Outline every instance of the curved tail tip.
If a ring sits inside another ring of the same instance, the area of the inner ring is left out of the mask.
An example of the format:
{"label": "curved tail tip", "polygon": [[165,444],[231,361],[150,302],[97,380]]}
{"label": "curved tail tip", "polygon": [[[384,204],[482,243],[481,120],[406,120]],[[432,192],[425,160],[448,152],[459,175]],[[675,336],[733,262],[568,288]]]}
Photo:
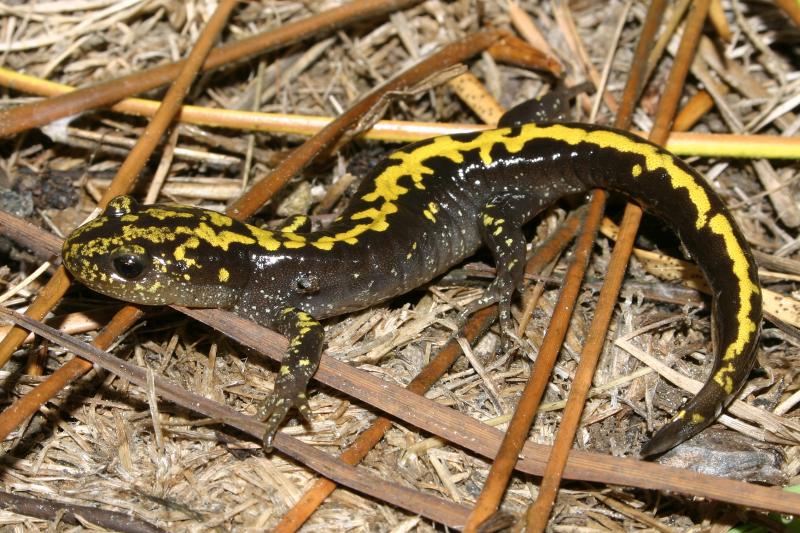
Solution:
{"label": "curved tail tip", "polygon": [[679,420],[670,422],[658,430],[648,442],[640,449],[639,456],[642,458],[647,458],[667,452],[699,431],[699,429],[695,431],[682,420]]}

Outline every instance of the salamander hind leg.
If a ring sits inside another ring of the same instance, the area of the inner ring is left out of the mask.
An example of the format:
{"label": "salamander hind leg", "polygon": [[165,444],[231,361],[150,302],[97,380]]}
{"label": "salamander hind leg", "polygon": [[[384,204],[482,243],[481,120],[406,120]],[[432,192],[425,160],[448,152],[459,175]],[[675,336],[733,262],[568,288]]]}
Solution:
{"label": "salamander hind leg", "polygon": [[497,302],[499,308],[498,319],[501,330],[501,343],[500,350],[504,352],[508,350],[510,342],[514,335],[514,330],[511,315],[511,301],[515,291],[522,288],[526,242],[521,229],[526,213],[520,213],[518,207],[524,199],[514,196],[503,196],[494,198],[484,206],[478,221],[483,240],[492,253],[496,264],[496,276],[483,295],[472,303],[460,314],[462,324],[470,314]]}
{"label": "salamander hind leg", "polygon": [[289,348],[283,359],[277,375],[273,394],[262,403],[258,411],[258,418],[266,423],[264,438],[264,448],[271,451],[273,438],[279,426],[291,408],[295,406],[305,420],[309,422],[311,414],[306,395],[306,387],[319,365],[324,339],[324,330],[321,324],[307,313],[292,306],[283,310],[274,325],[280,332],[288,337],[290,342]]}

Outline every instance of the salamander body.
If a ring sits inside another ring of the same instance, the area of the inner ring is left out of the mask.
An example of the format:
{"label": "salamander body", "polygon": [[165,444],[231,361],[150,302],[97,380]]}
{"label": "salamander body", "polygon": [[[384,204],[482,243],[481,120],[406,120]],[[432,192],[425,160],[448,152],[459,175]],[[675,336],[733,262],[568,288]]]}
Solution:
{"label": "salamander body", "polygon": [[114,199],[100,216],[75,230],[63,244],[64,264],[77,279],[98,292],[137,304],[226,308],[264,325],[273,326],[290,338],[290,349],[279,370],[275,392],[259,413],[268,423],[267,444],[292,405],[308,416],[305,388],[318,363],[324,338],[319,319],[371,306],[424,284],[487,245],[496,260],[497,277],[472,309],[499,302],[501,322],[509,320],[510,299],[522,283],[525,248],[521,225],[563,196],[599,188],[621,192],[669,222],[705,274],[713,292],[715,362],[707,384],[644,446],[643,455],[663,452],[709,425],[743,384],[753,364],[761,316],[761,300],[755,265],[744,239],[723,203],[701,176],[673,155],[631,134],[604,127],[570,123],[512,126],[474,133],[438,137],[409,145],[389,155],[363,182],[347,209],[326,230],[303,233],[304,219],[297,218],[281,230],[267,231],[203,209],[166,204],[142,206],[127,195]]}

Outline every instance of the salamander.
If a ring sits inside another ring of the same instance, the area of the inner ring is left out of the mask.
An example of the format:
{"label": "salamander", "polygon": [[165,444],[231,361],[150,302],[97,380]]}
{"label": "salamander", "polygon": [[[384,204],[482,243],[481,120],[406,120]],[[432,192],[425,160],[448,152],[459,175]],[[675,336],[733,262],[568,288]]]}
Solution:
{"label": "salamander", "polygon": [[720,198],[697,172],[667,151],[630,133],[606,127],[575,123],[520,124],[506,120],[510,126],[479,132],[436,137],[400,148],[378,164],[363,182],[349,205],[329,227],[311,233],[302,217],[275,231],[265,230],[208,210],[173,204],[141,205],[127,195],[113,199],[101,215],[72,232],[63,245],[63,264],[81,283],[103,294],[138,304],[223,308],[284,333],[291,345],[279,368],[274,393],[262,404],[258,415],[267,422],[266,447],[292,406],[308,419],[306,387],[317,366],[324,341],[321,319],[368,307],[408,291],[435,278],[486,245],[495,259],[497,276],[468,312],[497,302],[501,327],[508,328],[512,296],[521,288],[526,245],[521,226],[563,196],[600,188],[620,192],[662,218],[677,231],[683,245],[701,267],[712,289],[714,364],[706,385],[641,449],[644,456],[662,453],[707,427],[742,386],[753,364],[761,317],[761,297],[755,264],[746,241]]}

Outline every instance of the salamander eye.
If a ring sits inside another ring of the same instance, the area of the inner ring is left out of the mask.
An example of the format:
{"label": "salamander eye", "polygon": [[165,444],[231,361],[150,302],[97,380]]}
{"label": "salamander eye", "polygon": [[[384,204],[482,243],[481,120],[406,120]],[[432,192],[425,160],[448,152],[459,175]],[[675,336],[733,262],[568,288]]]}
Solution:
{"label": "salamander eye", "polygon": [[144,258],[141,255],[130,252],[122,252],[116,253],[111,262],[114,270],[118,275],[127,280],[133,280],[137,278],[143,273],[145,266]]}
{"label": "salamander eye", "polygon": [[295,287],[298,292],[307,294],[310,293],[314,293],[319,291],[319,281],[316,275],[309,274],[301,274],[295,281]]}

